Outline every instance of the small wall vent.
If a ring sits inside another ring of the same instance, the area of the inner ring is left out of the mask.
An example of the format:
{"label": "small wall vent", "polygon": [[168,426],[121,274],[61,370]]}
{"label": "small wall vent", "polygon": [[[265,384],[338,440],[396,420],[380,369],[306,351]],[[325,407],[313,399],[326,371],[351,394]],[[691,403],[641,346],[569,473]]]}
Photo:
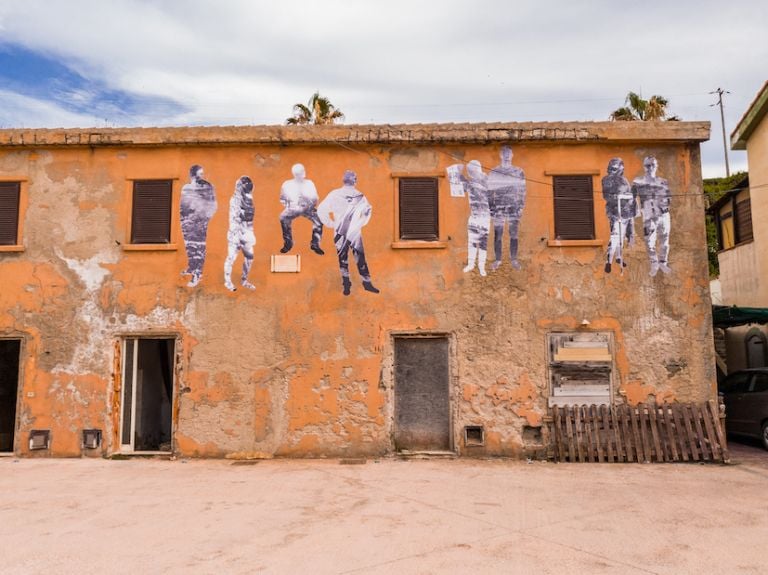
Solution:
{"label": "small wall vent", "polygon": [[484,446],[484,428],[481,426],[464,426],[464,440],[465,446]]}
{"label": "small wall vent", "polygon": [[46,450],[50,448],[50,430],[31,430],[29,436],[29,450]]}
{"label": "small wall vent", "polygon": [[83,429],[83,447],[86,449],[97,449],[101,446],[101,441],[102,433],[100,429]]}

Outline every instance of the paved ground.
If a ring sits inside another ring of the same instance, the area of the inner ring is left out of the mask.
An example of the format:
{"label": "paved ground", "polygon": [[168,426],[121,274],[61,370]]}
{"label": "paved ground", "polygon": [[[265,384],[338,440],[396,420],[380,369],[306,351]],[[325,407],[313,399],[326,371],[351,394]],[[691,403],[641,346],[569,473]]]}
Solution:
{"label": "paved ground", "polygon": [[252,465],[234,465],[226,461],[88,460],[0,459],[0,574],[9,574],[286,573],[311,574],[371,573],[375,574],[448,573],[562,574],[589,573],[731,574],[768,572],[768,453],[755,447],[732,445],[735,465],[669,464],[648,465],[566,464],[463,460],[386,460],[346,466],[336,461],[262,461]]}

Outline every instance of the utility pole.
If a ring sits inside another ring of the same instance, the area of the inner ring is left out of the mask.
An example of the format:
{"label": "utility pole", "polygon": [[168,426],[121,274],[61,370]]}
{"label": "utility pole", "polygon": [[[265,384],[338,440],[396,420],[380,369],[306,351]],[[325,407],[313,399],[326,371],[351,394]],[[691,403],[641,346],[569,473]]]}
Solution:
{"label": "utility pole", "polygon": [[729,94],[730,92],[718,88],[709,94],[718,94],[718,102],[709,106],[713,106],[717,105],[720,109],[722,132],[725,161],[726,173],[726,177],[730,176],[729,162],[728,157],[728,151],[724,119],[723,104],[723,99],[722,101],[723,94]]}

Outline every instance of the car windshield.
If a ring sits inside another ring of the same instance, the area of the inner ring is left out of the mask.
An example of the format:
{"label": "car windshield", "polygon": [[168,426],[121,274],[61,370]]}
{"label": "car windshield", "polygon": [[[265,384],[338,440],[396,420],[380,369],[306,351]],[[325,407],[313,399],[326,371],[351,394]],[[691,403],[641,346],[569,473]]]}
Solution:
{"label": "car windshield", "polygon": [[722,387],[722,391],[727,394],[734,393],[743,393],[747,391],[748,386],[751,374],[746,372],[741,373],[735,373],[727,378]]}

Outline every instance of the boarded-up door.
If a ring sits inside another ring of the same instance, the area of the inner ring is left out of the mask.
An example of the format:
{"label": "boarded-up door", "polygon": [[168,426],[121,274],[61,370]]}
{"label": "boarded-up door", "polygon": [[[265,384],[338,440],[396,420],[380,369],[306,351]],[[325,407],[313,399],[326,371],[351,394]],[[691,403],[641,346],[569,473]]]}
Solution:
{"label": "boarded-up door", "polygon": [[444,337],[404,337],[395,339],[395,446],[397,450],[450,450],[449,367],[449,346],[448,339]]}

